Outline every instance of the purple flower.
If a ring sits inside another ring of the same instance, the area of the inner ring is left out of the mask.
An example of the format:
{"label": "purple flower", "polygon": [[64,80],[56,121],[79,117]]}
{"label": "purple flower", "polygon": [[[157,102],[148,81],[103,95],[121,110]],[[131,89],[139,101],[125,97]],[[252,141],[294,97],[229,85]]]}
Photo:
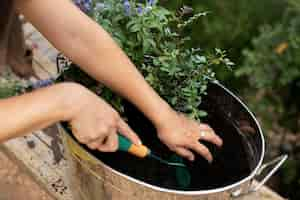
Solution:
{"label": "purple flower", "polygon": [[130,16],[131,12],[131,6],[129,0],[124,0],[124,2],[123,3],[126,16]]}
{"label": "purple flower", "polygon": [[36,89],[46,87],[52,85],[54,81],[52,78],[47,79],[41,80],[40,80],[34,83],[31,84],[33,85],[31,85],[33,89]]}
{"label": "purple flower", "polygon": [[143,14],[143,9],[141,5],[138,5],[137,9],[137,13],[140,15]]}
{"label": "purple flower", "polygon": [[91,11],[92,7],[92,0],[73,0],[76,5],[84,12],[87,13]]}
{"label": "purple flower", "polygon": [[149,6],[153,6],[155,4],[155,0],[148,0],[148,2]]}

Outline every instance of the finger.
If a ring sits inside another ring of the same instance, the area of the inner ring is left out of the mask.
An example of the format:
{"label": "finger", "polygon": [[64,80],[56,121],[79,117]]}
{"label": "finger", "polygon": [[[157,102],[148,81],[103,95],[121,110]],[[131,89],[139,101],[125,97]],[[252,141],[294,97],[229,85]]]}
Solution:
{"label": "finger", "polygon": [[107,134],[98,134],[98,138],[95,138],[91,139],[86,143],[89,148],[94,150],[99,148],[105,141],[109,134],[110,133],[105,133]]}
{"label": "finger", "polygon": [[200,140],[202,140],[210,142],[220,147],[223,145],[223,140],[217,135],[213,132],[209,131],[202,131],[204,130],[200,131]]}
{"label": "finger", "polygon": [[141,145],[142,143],[140,139],[134,131],[128,126],[126,122],[124,122],[121,118],[118,124],[118,129],[119,133],[123,135],[129,139],[135,144],[137,145]]}
{"label": "finger", "polygon": [[84,144],[89,144],[94,142],[95,141],[102,140],[108,135],[109,129],[108,127],[104,126],[99,126],[99,127],[93,130],[88,129],[87,131],[85,128],[84,133],[85,134],[82,134],[83,130],[77,134],[78,133],[76,129],[74,130],[77,132],[72,131],[74,134],[76,138],[80,142]]}
{"label": "finger", "polygon": [[193,153],[189,150],[185,148],[181,147],[179,147],[175,149],[175,151],[178,155],[182,155],[181,156],[186,158],[187,159],[191,161],[194,161],[195,157]]}
{"label": "finger", "polygon": [[223,145],[223,141],[215,132],[209,125],[205,124],[199,124],[200,134],[200,139],[203,140],[210,142],[220,147]]}
{"label": "finger", "polygon": [[99,129],[98,132],[94,131],[93,133],[89,134],[88,138],[86,143],[88,144],[99,141],[103,142],[105,138],[109,135],[109,132],[107,130],[109,129],[104,128],[106,129],[101,128],[103,129]]}
{"label": "finger", "polygon": [[87,145],[90,149],[94,150],[98,149],[102,142],[101,140],[96,140],[94,141],[87,144]]}
{"label": "finger", "polygon": [[117,133],[116,128],[112,127],[111,127],[107,133],[105,135],[103,139],[98,145],[97,148],[99,151],[106,152],[112,152],[116,151],[117,147],[115,146],[117,145],[115,141],[115,143],[113,143],[113,139],[114,135],[118,134]]}
{"label": "finger", "polygon": [[92,140],[86,135],[79,134],[75,132],[72,131],[73,134],[78,141],[83,144],[88,144],[92,142],[94,141]]}
{"label": "finger", "polygon": [[207,124],[203,123],[199,123],[198,125],[201,130],[208,130],[215,131]]}
{"label": "finger", "polygon": [[213,161],[213,158],[211,153],[207,147],[197,141],[198,142],[193,141],[189,143],[186,146],[186,148],[188,148],[194,151],[202,156],[210,163]]}
{"label": "finger", "polygon": [[101,144],[98,148],[99,151],[104,152],[113,152],[117,151],[118,147],[118,137],[116,133],[108,135],[104,143]]}

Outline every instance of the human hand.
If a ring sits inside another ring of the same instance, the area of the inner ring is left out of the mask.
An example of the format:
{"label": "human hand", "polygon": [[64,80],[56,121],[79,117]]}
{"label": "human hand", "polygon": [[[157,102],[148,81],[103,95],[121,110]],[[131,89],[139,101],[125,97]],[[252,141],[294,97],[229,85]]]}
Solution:
{"label": "human hand", "polygon": [[158,136],[162,142],[164,142],[171,150],[184,157],[192,161],[195,159],[195,154],[191,151],[193,151],[201,155],[207,160],[211,163],[213,159],[212,155],[207,147],[200,142],[201,140],[210,142],[220,147],[223,145],[223,141],[213,130],[209,125],[197,122],[193,120],[189,119],[183,114],[179,114],[173,111],[173,114],[171,114],[167,121],[167,123],[163,123],[156,127],[157,128]]}
{"label": "human hand", "polygon": [[98,150],[104,152],[113,152],[117,150],[118,146],[118,137],[117,133],[121,134],[128,138],[135,144],[140,145],[141,143],[140,139],[134,132],[120,116],[110,105],[87,89],[82,86],[71,83],[73,84],[71,92],[69,88],[68,92],[69,98],[74,99],[71,108],[71,114],[68,120],[71,126],[72,131],[76,139],[81,143],[86,144],[90,148],[94,150]]}

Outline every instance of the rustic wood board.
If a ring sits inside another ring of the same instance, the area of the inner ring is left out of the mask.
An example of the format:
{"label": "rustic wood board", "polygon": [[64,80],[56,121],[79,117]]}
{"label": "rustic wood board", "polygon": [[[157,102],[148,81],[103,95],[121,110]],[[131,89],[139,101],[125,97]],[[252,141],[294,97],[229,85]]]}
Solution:
{"label": "rustic wood board", "polygon": [[[2,147],[10,156],[14,158],[27,168],[29,173],[39,182],[55,197],[59,200],[72,200],[72,196],[70,190],[67,185],[67,180],[65,176],[68,165],[62,154],[63,149],[57,131],[54,126],[50,130],[42,131],[38,131],[31,135],[11,140],[3,144]],[[38,48],[35,52],[34,67],[38,75],[42,78],[46,78],[55,74],[56,72],[56,68],[54,62],[54,56],[57,51],[44,39],[42,35],[35,30],[30,24],[25,24],[25,35],[28,40],[27,42],[36,43],[41,49]],[[237,199],[238,200],[282,200],[284,199],[266,187],[264,187],[259,191]]]}
{"label": "rustic wood board", "polygon": [[[41,140],[40,138],[35,135],[29,135],[29,136],[17,138],[9,141],[4,144],[4,147],[8,153],[24,165],[34,178],[54,197],[59,200],[72,200],[71,194],[67,187],[64,176],[64,171],[67,170],[67,163],[65,159],[64,159],[57,163],[54,162],[54,155],[52,150],[49,145],[45,144],[52,141],[50,137],[45,140]],[[40,132],[35,134],[47,136]]]}

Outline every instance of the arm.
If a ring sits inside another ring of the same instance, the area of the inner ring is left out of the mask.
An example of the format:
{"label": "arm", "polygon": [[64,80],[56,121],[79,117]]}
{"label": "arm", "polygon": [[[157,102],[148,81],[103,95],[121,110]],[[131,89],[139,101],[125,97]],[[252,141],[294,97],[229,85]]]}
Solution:
{"label": "arm", "polygon": [[[142,76],[127,57],[116,44],[110,36],[97,24],[82,12],[68,0],[47,0],[40,4],[40,0],[17,0],[17,7],[26,17],[30,21],[60,50],[73,61],[83,68],[82,69],[107,86],[128,99],[138,107],[153,123],[158,124],[163,122],[164,114],[168,115],[171,111],[169,107],[153,90],[146,82]],[[162,113],[159,115],[156,113]]]}
{"label": "arm", "polygon": [[72,127],[72,131],[77,140],[82,143],[93,149],[97,149],[101,151],[115,151],[118,146],[116,139],[117,138],[116,131],[121,133],[130,139],[136,144],[140,143],[139,139],[134,133],[115,111],[104,101],[85,88],[75,83],[63,83],[45,88],[23,95],[0,100],[0,142],[29,133],[35,130],[39,130],[59,121],[68,121]]}
{"label": "arm", "polygon": [[64,104],[64,98],[65,94],[62,92],[63,88],[60,84],[49,88],[26,94],[26,95],[9,98],[0,100],[0,117],[1,121],[0,126],[0,142],[4,141],[8,139],[23,135],[23,134],[49,126],[51,124],[65,119],[69,115],[65,112],[68,108]]}

